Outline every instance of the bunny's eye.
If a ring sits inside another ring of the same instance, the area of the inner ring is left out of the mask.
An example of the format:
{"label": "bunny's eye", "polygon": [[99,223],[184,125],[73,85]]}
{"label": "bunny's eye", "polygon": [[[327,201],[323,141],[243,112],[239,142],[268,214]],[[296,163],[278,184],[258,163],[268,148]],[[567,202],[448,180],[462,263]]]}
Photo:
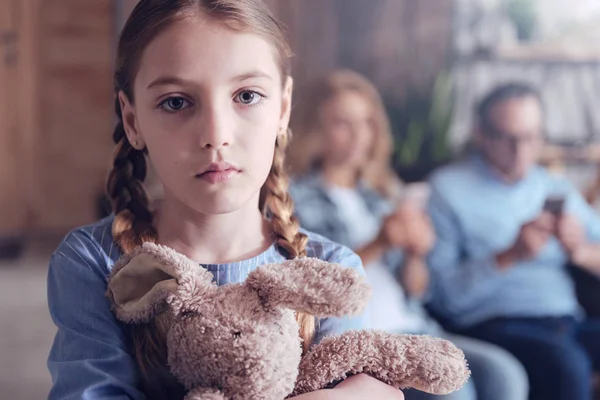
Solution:
{"label": "bunny's eye", "polygon": [[238,339],[241,338],[242,334],[240,331],[235,331],[231,334],[233,334],[234,339]]}
{"label": "bunny's eye", "polygon": [[182,319],[184,319],[199,315],[197,312],[192,311],[188,310],[183,310],[180,315]]}

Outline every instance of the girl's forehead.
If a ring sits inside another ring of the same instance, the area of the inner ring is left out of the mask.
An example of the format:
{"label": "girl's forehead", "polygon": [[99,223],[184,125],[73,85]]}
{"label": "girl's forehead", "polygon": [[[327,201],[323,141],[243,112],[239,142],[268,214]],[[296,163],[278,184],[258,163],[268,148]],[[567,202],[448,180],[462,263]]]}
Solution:
{"label": "girl's forehead", "polygon": [[280,74],[275,47],[266,38],[250,32],[232,30],[221,22],[201,21],[191,18],[175,23],[157,36],[145,49],[140,61],[137,79],[145,87],[163,75],[175,76],[187,81],[204,82],[208,80],[212,82],[226,82],[248,74],[260,76],[264,79],[280,81]]}

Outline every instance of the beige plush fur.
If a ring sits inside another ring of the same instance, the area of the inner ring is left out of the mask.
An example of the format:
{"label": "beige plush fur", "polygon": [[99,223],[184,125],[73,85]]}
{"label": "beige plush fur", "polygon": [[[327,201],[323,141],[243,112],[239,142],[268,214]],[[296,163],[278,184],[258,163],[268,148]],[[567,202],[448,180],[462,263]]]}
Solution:
{"label": "beige plush fur", "polygon": [[289,396],[321,389],[330,383],[355,373],[367,373],[385,382],[400,388],[413,387],[436,394],[449,393],[461,387],[470,376],[463,353],[448,341],[422,336],[396,335],[371,331],[353,331],[326,338],[303,355],[294,311],[304,311],[321,318],[348,316],[360,313],[369,300],[370,289],[361,276],[354,270],[312,258],[300,258],[282,263],[262,266],[251,272],[245,283],[217,286],[209,272],[198,264],[167,247],[146,243],[132,254],[123,257],[115,266],[111,275],[107,294],[117,318],[128,323],[146,323],[161,312],[171,312],[174,320],[167,337],[169,365],[173,374],[189,391],[186,400],[281,400]]}

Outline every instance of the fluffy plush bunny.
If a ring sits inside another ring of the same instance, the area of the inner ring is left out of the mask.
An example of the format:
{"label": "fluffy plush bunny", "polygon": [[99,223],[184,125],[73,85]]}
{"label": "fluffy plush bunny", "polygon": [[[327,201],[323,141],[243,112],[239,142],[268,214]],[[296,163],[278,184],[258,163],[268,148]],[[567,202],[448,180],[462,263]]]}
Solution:
{"label": "fluffy plush bunny", "polygon": [[303,258],[259,267],[251,272],[244,283],[216,286],[212,274],[198,264],[167,247],[146,243],[132,254],[125,256],[115,265],[109,281],[108,295],[117,318],[127,323],[146,323],[162,312],[172,312],[173,323],[167,335],[168,357],[171,372],[189,391],[186,400],[232,399],[239,400],[281,400],[287,397],[321,389],[352,374],[365,373],[398,388],[412,387],[435,394],[445,394],[459,389],[470,376],[463,353],[448,341],[424,336],[391,334],[373,331],[352,331],[323,339],[303,355],[294,311],[307,312],[320,318],[358,314],[365,306],[370,294],[370,288],[355,270],[311,258]]}

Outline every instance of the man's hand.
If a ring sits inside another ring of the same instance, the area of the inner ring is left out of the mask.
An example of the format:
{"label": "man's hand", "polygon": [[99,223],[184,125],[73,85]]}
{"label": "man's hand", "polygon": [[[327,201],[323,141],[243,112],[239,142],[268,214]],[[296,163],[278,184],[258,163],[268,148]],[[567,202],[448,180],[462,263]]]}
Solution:
{"label": "man's hand", "polygon": [[567,253],[571,256],[577,253],[580,248],[586,244],[586,236],[585,231],[581,223],[574,216],[568,215],[563,215],[558,218],[556,224],[556,236],[565,249]]}
{"label": "man's hand", "polygon": [[519,261],[535,258],[541,251],[555,231],[556,217],[549,213],[544,212],[534,220],[523,225],[515,242],[510,248],[496,257],[497,262],[500,267],[504,269]]}

